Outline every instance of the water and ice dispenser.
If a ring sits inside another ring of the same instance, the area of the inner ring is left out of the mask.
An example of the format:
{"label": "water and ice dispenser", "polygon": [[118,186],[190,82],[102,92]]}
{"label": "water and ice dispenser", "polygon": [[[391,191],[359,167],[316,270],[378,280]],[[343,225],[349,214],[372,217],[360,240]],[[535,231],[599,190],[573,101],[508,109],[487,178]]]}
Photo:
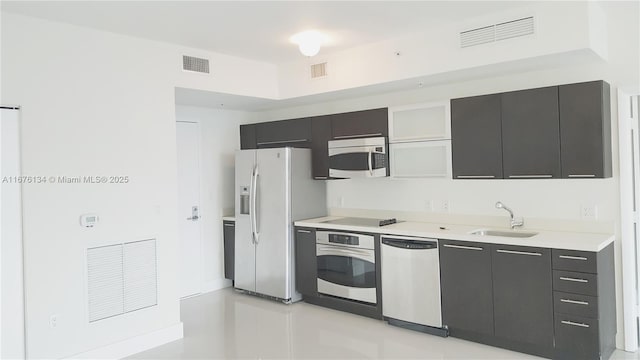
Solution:
{"label": "water and ice dispenser", "polygon": [[240,214],[249,215],[250,213],[250,195],[249,186],[240,186],[239,197],[240,195]]}

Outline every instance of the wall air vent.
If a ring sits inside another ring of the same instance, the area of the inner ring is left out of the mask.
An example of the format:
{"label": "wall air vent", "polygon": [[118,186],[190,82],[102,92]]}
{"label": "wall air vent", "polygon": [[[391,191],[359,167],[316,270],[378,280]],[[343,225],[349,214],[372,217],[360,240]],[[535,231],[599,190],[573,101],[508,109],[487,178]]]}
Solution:
{"label": "wall air vent", "polygon": [[88,321],[92,322],[157,305],[157,272],[156,239],[146,240],[91,248],[87,248],[88,317]]}
{"label": "wall air vent", "polygon": [[498,41],[521,36],[530,35],[535,32],[534,21],[534,17],[528,17],[491,25],[461,32],[460,35],[460,44],[462,48]]}
{"label": "wall air vent", "polygon": [[183,70],[209,74],[209,60],[207,59],[183,55]]}
{"label": "wall air vent", "polygon": [[327,62],[322,62],[324,63],[312,64],[310,70],[311,77],[312,79],[326,77],[327,75],[327,71],[326,66],[327,68]]}

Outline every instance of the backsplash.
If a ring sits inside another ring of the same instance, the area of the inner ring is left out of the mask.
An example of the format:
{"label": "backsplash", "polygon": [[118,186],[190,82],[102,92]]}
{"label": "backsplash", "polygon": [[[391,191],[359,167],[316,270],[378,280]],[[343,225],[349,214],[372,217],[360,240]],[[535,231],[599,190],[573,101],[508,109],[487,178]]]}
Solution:
{"label": "backsplash", "polygon": [[[355,179],[327,181],[327,203],[330,215],[381,217],[396,217],[406,220],[508,227],[508,213],[494,207],[498,200],[513,209],[516,217],[525,217],[525,228],[572,231],[613,233],[618,212],[616,197],[610,195],[619,192],[613,179],[573,180],[556,179],[550,180],[481,180],[424,179],[398,180],[387,178],[373,179]],[[583,207],[596,208],[597,217],[584,217],[581,211]]]}

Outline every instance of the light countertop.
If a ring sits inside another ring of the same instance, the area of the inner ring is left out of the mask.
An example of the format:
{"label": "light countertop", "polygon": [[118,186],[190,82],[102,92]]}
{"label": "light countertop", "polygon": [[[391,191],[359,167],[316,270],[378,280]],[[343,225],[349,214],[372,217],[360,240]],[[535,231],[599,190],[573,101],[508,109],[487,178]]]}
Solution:
{"label": "light countertop", "polygon": [[[526,229],[521,231],[528,232],[539,232],[530,238],[514,238],[510,237],[473,235],[469,233],[479,229],[486,229],[486,227],[477,226],[442,224],[410,221],[398,223],[381,227],[357,226],[323,223],[326,221],[342,218],[337,216],[330,216],[318,218],[296,221],[295,226],[323,229],[363,232],[371,233],[444,239],[497,244],[550,248],[598,252],[614,241],[614,234],[569,232]],[[509,231],[511,229],[491,227],[492,229]]]}

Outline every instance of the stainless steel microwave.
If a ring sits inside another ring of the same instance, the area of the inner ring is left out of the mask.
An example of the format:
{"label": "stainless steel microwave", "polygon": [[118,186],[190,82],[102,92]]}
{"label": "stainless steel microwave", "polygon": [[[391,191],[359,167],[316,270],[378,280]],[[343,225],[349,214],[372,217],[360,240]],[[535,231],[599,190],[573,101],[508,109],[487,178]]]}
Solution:
{"label": "stainless steel microwave", "polygon": [[370,138],[364,138],[337,140],[328,141],[329,170],[329,176],[333,178],[353,178],[384,177],[389,175],[387,144],[385,137],[372,137]]}

